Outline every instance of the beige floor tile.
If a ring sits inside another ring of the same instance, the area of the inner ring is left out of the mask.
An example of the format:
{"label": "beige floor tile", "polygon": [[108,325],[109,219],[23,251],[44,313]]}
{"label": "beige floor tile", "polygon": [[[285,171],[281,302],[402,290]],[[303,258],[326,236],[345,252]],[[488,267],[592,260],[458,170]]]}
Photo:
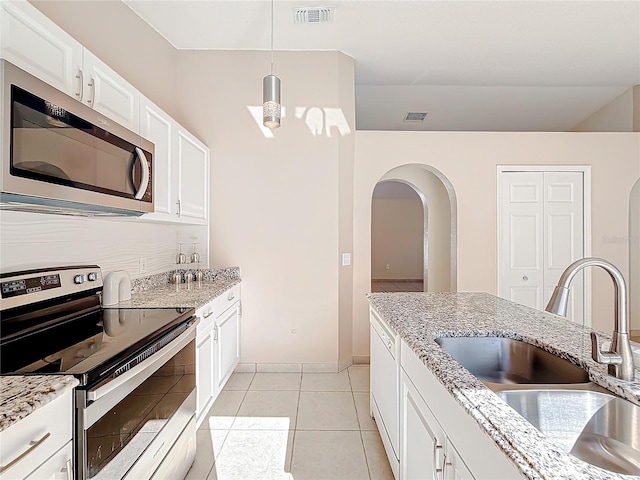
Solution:
{"label": "beige floor tile", "polygon": [[255,374],[253,373],[233,373],[230,377],[225,386],[223,390],[248,390],[248,389]]}
{"label": "beige floor tile", "polygon": [[227,436],[224,446],[213,467],[213,472],[218,480],[272,480],[283,480],[291,478],[285,470],[287,459],[287,454],[292,436],[289,431],[279,430],[272,431],[266,430],[232,430]]}
{"label": "beige floor tile", "polygon": [[377,426],[370,414],[370,393],[360,392],[353,392],[360,430],[377,430]]}
{"label": "beige floor tile", "polygon": [[351,391],[348,374],[346,370],[339,373],[303,373],[302,378],[301,391]]}
{"label": "beige floor tile", "polygon": [[217,429],[230,429],[236,415],[245,396],[246,391],[229,391],[223,390],[218,396],[199,428],[208,430]]}
{"label": "beige floor tile", "polygon": [[196,434],[196,457],[185,479],[186,480],[201,480],[206,479],[214,464],[215,460],[219,454],[228,433],[228,430],[216,430],[212,431],[206,430],[198,430]]}
{"label": "beige floor tile", "polygon": [[353,391],[368,392],[370,391],[370,370],[369,365],[360,365],[356,366],[352,366],[347,369],[351,385],[351,388]]}
{"label": "beige floor tile", "polygon": [[298,417],[296,425],[296,430],[358,430],[359,428],[353,397],[351,392],[300,392],[300,400],[298,408]]}
{"label": "beige floor tile", "polygon": [[301,381],[301,373],[264,373],[258,372],[253,379],[249,388],[249,390],[299,390]]}
{"label": "beige floor tile", "polygon": [[371,480],[394,480],[393,473],[384,449],[384,447],[378,431],[362,431],[361,433],[365,451],[365,453],[370,472]]}
{"label": "beige floor tile", "polygon": [[299,394],[299,391],[248,391],[241,405],[236,418],[231,429],[280,430],[286,430],[293,429],[296,424]]}
{"label": "beige floor tile", "polygon": [[294,443],[293,458],[291,469],[292,477],[296,480],[368,480],[369,476],[363,447],[359,432],[355,431],[340,432],[332,431],[296,431]]}

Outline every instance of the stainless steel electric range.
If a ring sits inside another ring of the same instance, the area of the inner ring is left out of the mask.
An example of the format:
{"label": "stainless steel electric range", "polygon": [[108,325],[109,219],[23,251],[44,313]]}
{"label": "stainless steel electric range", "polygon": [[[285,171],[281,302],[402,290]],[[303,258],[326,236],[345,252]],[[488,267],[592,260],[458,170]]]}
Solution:
{"label": "stainless steel electric range", "polygon": [[74,428],[75,460],[75,479],[167,478],[183,478],[195,457],[195,326],[197,320],[192,309],[114,309],[101,307],[103,284],[100,268],[94,265],[31,270],[0,274],[0,374],[5,375],[73,375],[81,383],[76,387]]}

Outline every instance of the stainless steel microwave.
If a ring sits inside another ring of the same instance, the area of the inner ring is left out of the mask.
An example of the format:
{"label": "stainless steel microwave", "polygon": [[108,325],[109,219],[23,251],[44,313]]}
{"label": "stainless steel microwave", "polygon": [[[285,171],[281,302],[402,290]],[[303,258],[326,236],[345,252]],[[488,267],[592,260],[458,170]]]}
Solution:
{"label": "stainless steel microwave", "polygon": [[1,105],[2,164],[0,171],[0,208],[4,209],[68,214],[108,216],[121,215],[140,215],[153,211],[153,144],[87,106],[6,61],[1,59],[2,94]]}

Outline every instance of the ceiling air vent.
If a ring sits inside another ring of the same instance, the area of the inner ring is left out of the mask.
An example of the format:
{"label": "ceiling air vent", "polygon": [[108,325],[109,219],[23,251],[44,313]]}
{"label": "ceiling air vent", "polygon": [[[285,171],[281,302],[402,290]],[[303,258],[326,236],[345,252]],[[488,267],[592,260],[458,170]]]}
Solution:
{"label": "ceiling air vent", "polygon": [[331,23],[333,20],[333,8],[329,7],[301,7],[297,8],[294,8],[294,23],[308,23],[312,24],[321,23]]}
{"label": "ceiling air vent", "polygon": [[428,112],[408,112],[405,117],[404,120],[406,122],[420,122],[424,121],[425,117],[426,117]]}

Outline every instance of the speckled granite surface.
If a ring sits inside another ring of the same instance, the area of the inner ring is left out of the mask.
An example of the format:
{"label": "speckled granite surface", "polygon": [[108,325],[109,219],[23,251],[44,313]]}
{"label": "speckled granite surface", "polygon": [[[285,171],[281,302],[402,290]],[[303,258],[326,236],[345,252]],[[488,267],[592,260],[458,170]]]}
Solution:
{"label": "speckled granite surface", "polygon": [[204,305],[234,286],[240,283],[240,278],[235,279],[220,279],[211,281],[195,282],[187,284],[165,284],[151,289],[133,293],[131,300],[121,302],[112,308],[178,308],[182,307],[187,308],[198,308]]}
{"label": "speckled granite surface", "polygon": [[[132,280],[132,294],[141,292],[159,287],[165,286],[170,283],[174,270]],[[227,267],[229,268],[207,269],[202,269],[203,275],[204,282],[216,282],[222,280],[240,280],[240,271],[239,267]],[[178,271],[183,272],[190,269],[188,268],[182,268]]]}
{"label": "speckled granite surface", "polygon": [[4,430],[21,419],[27,416],[38,408],[50,402],[67,391],[75,387],[79,383],[74,377],[61,375],[39,376],[6,376],[0,377],[0,431]]}
{"label": "speckled granite surface", "polygon": [[591,360],[590,330],[562,318],[516,304],[485,293],[373,293],[367,295],[370,303],[376,310],[394,329],[458,402],[528,479],[555,479],[559,478],[604,480],[605,479],[640,478],[612,473],[590,465],[571,456],[555,445],[438,346],[432,339],[442,336],[501,336],[526,341],[569,360],[587,369],[592,381],[635,403],[640,405],[640,372],[637,365],[635,382],[624,382],[608,376],[605,367]]}

